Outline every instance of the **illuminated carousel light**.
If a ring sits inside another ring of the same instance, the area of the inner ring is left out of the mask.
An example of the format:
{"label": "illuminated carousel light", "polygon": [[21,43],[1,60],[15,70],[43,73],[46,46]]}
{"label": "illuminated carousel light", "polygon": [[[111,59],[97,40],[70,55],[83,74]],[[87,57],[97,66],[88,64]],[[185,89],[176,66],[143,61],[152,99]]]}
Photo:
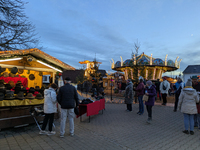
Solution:
{"label": "illuminated carousel light", "polygon": [[[122,64],[122,59],[121,62],[121,67],[119,64],[120,61],[116,61],[114,68],[112,67],[113,70],[118,71],[124,72],[125,76],[125,79],[130,78],[132,78],[131,68],[134,72],[137,67],[135,66],[138,65],[138,76],[140,76],[142,68],[145,69],[150,69],[150,70],[146,70],[146,75],[145,73],[144,76],[147,75],[146,76],[146,78],[151,77],[151,79],[161,78],[162,77],[162,73],[176,70],[180,68],[180,60],[179,62],[177,57],[175,61],[171,60],[167,60],[168,55],[166,55],[164,60],[163,60],[159,58],[154,58],[153,59],[152,54],[149,56],[143,53],[144,54],[142,54],[138,56],[133,55],[133,59],[129,59],[125,60]],[[150,71],[151,69],[153,71]],[[134,76],[133,77],[134,79]]]}

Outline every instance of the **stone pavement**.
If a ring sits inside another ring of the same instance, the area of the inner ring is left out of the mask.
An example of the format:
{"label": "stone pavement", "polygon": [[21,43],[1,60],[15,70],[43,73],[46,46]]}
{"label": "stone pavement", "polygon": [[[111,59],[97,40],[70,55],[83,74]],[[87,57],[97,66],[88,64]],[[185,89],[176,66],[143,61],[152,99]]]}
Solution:
{"label": "stone pavement", "polygon": [[183,114],[179,112],[173,112],[173,107],[163,106],[157,105],[153,107],[153,120],[151,125],[146,124],[147,115],[146,108],[144,114],[140,116],[136,114],[138,110],[138,104],[133,104],[133,112],[125,112],[126,106],[125,104],[108,103],[106,105],[106,109],[102,115],[100,111],[99,115],[91,116],[91,123],[88,122],[88,117],[84,115],[81,123],[79,118],[75,118],[75,134],[73,138],[68,135],[69,125],[67,121],[66,134],[64,138],[59,138],[59,120],[55,120],[56,130],[57,131],[56,135],[49,136],[45,135],[38,135],[39,130],[35,124],[20,128],[14,129],[8,129],[0,131],[0,150],[41,150],[51,150],[53,149],[58,150],[62,149],[73,150],[73,149],[78,150],[124,150],[169,150],[200,150],[200,131],[195,129],[195,135],[186,135],[181,132],[184,130],[183,118]]}

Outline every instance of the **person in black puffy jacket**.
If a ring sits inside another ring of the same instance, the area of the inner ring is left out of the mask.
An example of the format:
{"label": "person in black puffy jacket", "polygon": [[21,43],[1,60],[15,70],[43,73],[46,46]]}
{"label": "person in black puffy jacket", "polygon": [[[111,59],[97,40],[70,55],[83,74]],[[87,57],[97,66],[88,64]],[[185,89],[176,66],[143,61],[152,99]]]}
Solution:
{"label": "person in black puffy jacket", "polygon": [[70,131],[69,131],[71,136],[75,135],[74,134],[74,108],[78,106],[79,104],[78,94],[76,88],[74,86],[70,85],[71,82],[69,77],[68,77],[64,79],[65,85],[60,88],[57,96],[57,100],[60,105],[61,105],[61,116],[60,133],[60,137],[64,137],[65,131],[66,120],[68,116],[68,118],[70,127]]}

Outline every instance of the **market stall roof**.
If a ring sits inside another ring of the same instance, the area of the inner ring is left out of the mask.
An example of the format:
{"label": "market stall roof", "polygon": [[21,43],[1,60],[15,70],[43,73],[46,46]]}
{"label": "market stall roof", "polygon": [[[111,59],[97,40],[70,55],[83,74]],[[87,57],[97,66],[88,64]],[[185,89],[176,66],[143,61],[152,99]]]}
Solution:
{"label": "market stall roof", "polygon": [[75,70],[75,68],[65,63],[50,55],[36,48],[31,49],[18,50],[8,51],[0,51],[0,59],[4,59],[13,58],[19,56],[19,57],[22,56],[33,56],[35,58],[48,63],[48,64],[52,64],[59,67],[60,68],[62,68],[62,70]]}

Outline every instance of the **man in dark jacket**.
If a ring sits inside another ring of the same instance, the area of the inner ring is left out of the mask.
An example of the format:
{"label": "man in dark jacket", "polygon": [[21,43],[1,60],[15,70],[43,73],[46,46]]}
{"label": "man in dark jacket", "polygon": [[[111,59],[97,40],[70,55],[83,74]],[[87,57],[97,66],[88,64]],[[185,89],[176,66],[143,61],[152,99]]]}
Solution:
{"label": "man in dark jacket", "polygon": [[70,131],[69,131],[71,136],[75,135],[74,134],[74,114],[75,102],[77,107],[79,104],[78,94],[76,88],[74,86],[70,85],[71,82],[69,77],[68,77],[64,79],[65,85],[60,88],[57,96],[57,100],[58,102],[61,106],[61,116],[60,133],[60,137],[64,137],[66,121],[67,117],[68,117],[70,127]]}
{"label": "man in dark jacket", "polygon": [[159,95],[160,102],[161,100],[160,87],[160,79],[157,79],[156,84],[155,82],[156,90],[156,91]]}

